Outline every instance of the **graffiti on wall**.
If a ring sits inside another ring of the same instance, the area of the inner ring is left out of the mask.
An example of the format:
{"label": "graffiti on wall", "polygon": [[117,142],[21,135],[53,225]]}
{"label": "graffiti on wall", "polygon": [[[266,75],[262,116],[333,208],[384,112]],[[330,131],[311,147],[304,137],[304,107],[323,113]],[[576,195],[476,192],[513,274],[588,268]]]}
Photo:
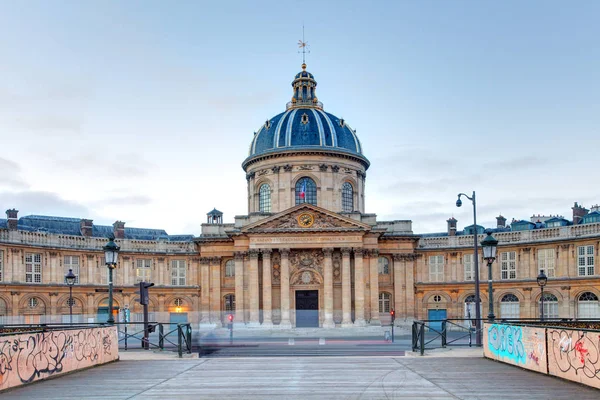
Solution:
{"label": "graffiti on wall", "polygon": [[546,345],[545,332],[543,328],[525,327],[502,324],[485,324],[484,345],[484,353],[486,357],[513,364],[525,368],[541,372],[547,372],[546,355]]}
{"label": "graffiti on wall", "polygon": [[548,329],[549,369],[551,374],[600,388],[600,333],[596,332],[558,329]]}
{"label": "graffiti on wall", "polygon": [[488,329],[488,349],[494,354],[501,357],[507,358],[518,364],[525,364],[527,357],[522,339],[523,335],[522,328],[518,326],[492,324]]}
{"label": "graffiti on wall", "polygon": [[116,330],[112,328],[93,328],[89,329],[66,330],[32,333],[7,336],[0,338],[0,389],[17,386],[58,374],[114,360],[118,357]]}

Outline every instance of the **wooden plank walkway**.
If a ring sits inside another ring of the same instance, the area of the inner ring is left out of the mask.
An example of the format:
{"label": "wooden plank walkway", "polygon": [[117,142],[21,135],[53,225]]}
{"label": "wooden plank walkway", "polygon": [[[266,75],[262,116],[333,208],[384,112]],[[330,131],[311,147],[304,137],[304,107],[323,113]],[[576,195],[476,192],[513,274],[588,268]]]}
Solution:
{"label": "wooden plank walkway", "polygon": [[236,358],[123,361],[24,387],[0,395],[3,400],[41,398],[46,400],[55,399],[287,399],[522,399],[532,400],[539,399],[600,400],[600,391],[481,358],[335,357],[306,357],[298,358],[278,357],[274,358]]}

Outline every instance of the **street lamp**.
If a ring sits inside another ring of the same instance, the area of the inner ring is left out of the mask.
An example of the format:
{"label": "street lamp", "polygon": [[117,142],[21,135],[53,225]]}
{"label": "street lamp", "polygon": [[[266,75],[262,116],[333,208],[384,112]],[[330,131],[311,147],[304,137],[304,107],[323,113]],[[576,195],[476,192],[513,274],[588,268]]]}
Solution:
{"label": "street lamp", "polygon": [[66,283],[69,287],[69,299],[70,323],[72,326],[73,320],[72,315],[73,301],[72,292],[72,288],[75,283],[76,279],[76,277],[71,268],[65,276],[65,281]]}
{"label": "street lamp", "polygon": [[108,269],[108,274],[109,296],[108,304],[109,312],[107,322],[109,324],[114,324],[113,307],[113,271],[116,267],[118,258],[118,254],[120,247],[116,245],[114,241],[114,237],[109,237],[109,241],[103,248],[105,255],[105,262]]}
{"label": "street lamp", "polygon": [[461,196],[465,196],[467,199],[471,200],[473,205],[474,227],[474,248],[475,290],[476,316],[476,345],[480,347],[482,343],[481,324],[480,299],[478,256],[478,245],[477,241],[478,237],[477,233],[476,214],[476,195],[474,190],[471,197],[463,193],[458,193],[458,198],[456,203],[457,208],[462,206]]}
{"label": "street lamp", "polygon": [[496,258],[497,247],[498,241],[492,236],[492,232],[489,228],[486,232],[487,236],[481,243],[483,251],[483,258],[487,261],[488,271],[488,284],[489,310],[488,319],[490,323],[494,321],[495,317],[493,309],[493,296],[492,273],[492,264]]}
{"label": "street lamp", "polygon": [[540,285],[541,291],[541,309],[540,316],[541,321],[544,321],[544,287],[547,283],[547,279],[548,279],[544,272],[543,268],[539,274],[537,278],[537,283],[539,287]]}

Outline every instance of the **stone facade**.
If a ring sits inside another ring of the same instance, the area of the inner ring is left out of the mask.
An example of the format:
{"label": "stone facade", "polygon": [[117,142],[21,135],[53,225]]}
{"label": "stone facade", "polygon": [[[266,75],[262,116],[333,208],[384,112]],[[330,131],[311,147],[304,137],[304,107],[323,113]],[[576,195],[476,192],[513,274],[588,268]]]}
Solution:
{"label": "stone facade", "polygon": [[[68,289],[63,280],[69,267],[77,271],[78,282],[73,289],[75,320],[102,320],[108,311],[106,272],[102,251],[108,234],[114,234],[121,251],[115,274],[115,306],[120,310],[129,307],[135,320],[141,318],[141,309],[136,299],[137,282],[143,280],[156,283],[150,290],[150,310],[153,320],[189,321],[207,328],[223,327],[228,313],[235,313],[235,324],[241,327],[286,328],[308,324],[328,328],[389,324],[389,310],[395,309],[397,325],[408,324],[415,318],[473,318],[473,235],[466,229],[458,232],[456,219],[448,219],[448,233],[414,235],[411,221],[378,221],[375,214],[365,213],[365,186],[368,163],[356,134],[344,120],[324,112],[314,93],[317,81],[304,69],[294,78],[294,98],[285,112],[265,122],[253,139],[249,156],[242,164],[248,181],[248,214],[235,217],[234,223],[223,223],[222,212],[211,210],[199,236],[168,236],[165,231],[128,228],[118,220],[111,226],[97,226],[87,219],[29,216],[18,219],[17,209],[7,210],[7,220],[0,220],[0,319],[5,322],[59,322],[69,315]],[[535,281],[540,268],[548,273],[548,312],[556,317],[600,317],[600,269],[598,265],[600,225],[593,213],[575,204],[573,222],[558,217],[550,224],[525,222],[530,231],[507,228],[501,216],[494,234],[499,241],[498,258],[492,266],[497,317],[537,317],[540,291]],[[482,316],[487,315],[487,287],[481,286]],[[486,265],[480,260],[480,278],[487,276]]]}

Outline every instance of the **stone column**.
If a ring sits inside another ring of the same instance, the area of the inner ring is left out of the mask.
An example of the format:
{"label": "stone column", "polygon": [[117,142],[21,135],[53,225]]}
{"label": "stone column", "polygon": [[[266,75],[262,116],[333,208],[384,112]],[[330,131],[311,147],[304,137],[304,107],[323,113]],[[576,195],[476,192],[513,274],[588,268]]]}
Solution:
{"label": "stone column", "polygon": [[407,254],[407,260],[405,264],[405,286],[404,290],[405,296],[405,301],[406,311],[405,318],[407,322],[412,324],[412,320],[416,318],[415,311],[415,301],[414,276],[415,264],[417,260],[421,255],[419,254]]}
{"label": "stone column", "polygon": [[404,293],[406,285],[405,282],[405,276],[404,271],[402,267],[403,254],[394,254],[393,257],[394,288],[394,300],[393,307],[396,313],[396,325],[398,325],[401,318],[406,318],[406,313],[403,306],[404,300]]}
{"label": "stone column", "polygon": [[323,328],[334,328],[335,324],[333,320],[333,273],[332,258],[333,248],[323,248],[324,260],[324,315]]}
{"label": "stone column", "polygon": [[244,256],[244,252],[234,252],[235,264],[235,295],[236,307],[235,313],[234,326],[241,326],[245,325],[244,310],[244,271],[243,266]]}
{"label": "stone column", "polygon": [[376,249],[370,251],[370,294],[371,316],[370,325],[381,326],[381,322],[379,318],[379,286],[378,282],[379,278],[378,263],[379,251]]}
{"label": "stone column", "polygon": [[263,318],[262,327],[269,328],[273,326],[272,321],[272,276],[271,257],[272,249],[261,249],[263,260],[262,266],[263,284]]}
{"label": "stone column", "polygon": [[290,290],[289,283],[290,279],[289,272],[289,249],[280,249],[279,252],[281,256],[281,265],[280,267],[281,271],[280,275],[281,303],[281,321],[279,326],[283,329],[287,329],[291,328],[290,313]]}
{"label": "stone column", "polygon": [[211,287],[210,292],[211,318],[210,316],[211,322],[216,328],[220,328],[222,326],[221,311],[221,281],[220,277],[221,273],[221,257],[211,257],[210,261],[211,265],[210,267],[211,275],[210,285]]}
{"label": "stone column", "polygon": [[200,309],[201,313],[200,326],[210,327],[210,319],[209,315],[210,301],[210,294],[209,289],[210,285],[209,262],[209,257],[201,257],[200,260],[201,288]]}
{"label": "stone column", "polygon": [[249,252],[250,261],[249,272],[249,281],[248,285],[249,297],[249,307],[250,313],[248,326],[256,327],[260,325],[259,318],[259,284],[258,263],[259,251],[255,249],[250,249]]}
{"label": "stone column", "polygon": [[341,248],[342,256],[342,327],[349,327],[353,326],[351,315],[351,275],[350,260],[351,248]]}
{"label": "stone column", "polygon": [[365,278],[363,262],[363,254],[364,250],[361,248],[354,248],[355,276],[355,319],[354,326],[366,326],[365,317]]}

